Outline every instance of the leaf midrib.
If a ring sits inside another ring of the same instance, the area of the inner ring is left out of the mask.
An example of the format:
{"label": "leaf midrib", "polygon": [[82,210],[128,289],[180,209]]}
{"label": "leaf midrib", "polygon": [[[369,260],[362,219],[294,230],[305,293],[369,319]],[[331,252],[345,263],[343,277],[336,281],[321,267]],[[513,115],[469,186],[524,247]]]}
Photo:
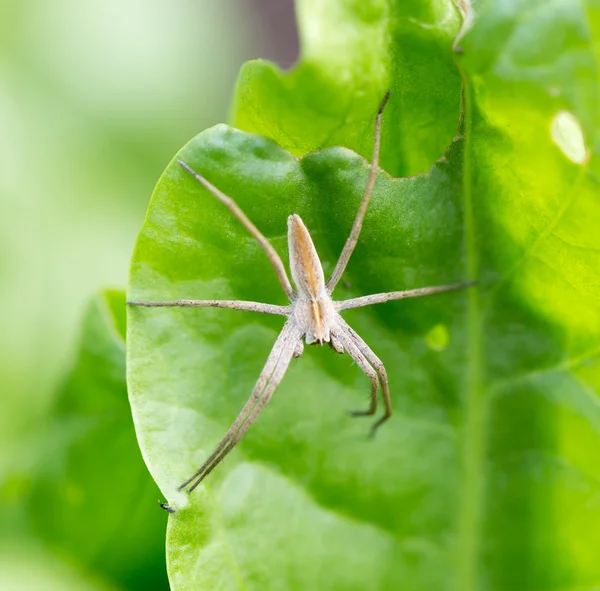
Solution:
{"label": "leaf midrib", "polygon": [[[477,565],[480,530],[480,516],[483,480],[482,472],[484,460],[485,416],[485,399],[482,387],[482,368],[481,357],[482,351],[479,288],[468,290],[466,329],[468,338],[465,387],[463,400],[464,418],[461,457],[462,481],[459,510],[458,577],[458,588],[464,591],[475,591],[477,587],[478,572]],[[478,265],[473,207],[472,174],[470,153],[472,133],[472,93],[467,76],[461,67],[456,64],[462,80],[462,112],[464,124],[463,161],[463,177],[462,182],[464,217],[466,268],[468,280],[476,280]]]}

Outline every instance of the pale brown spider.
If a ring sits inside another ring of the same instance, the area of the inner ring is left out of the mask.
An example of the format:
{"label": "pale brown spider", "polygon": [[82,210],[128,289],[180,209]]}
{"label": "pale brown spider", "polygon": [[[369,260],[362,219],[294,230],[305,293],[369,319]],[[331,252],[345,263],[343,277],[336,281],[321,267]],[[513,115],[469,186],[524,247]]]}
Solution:
{"label": "pale brown spider", "polygon": [[300,356],[303,351],[303,338],[307,345],[326,342],[339,353],[347,352],[371,381],[371,401],[368,410],[353,411],[354,416],[374,415],[377,409],[378,391],[381,386],[385,409],[383,416],[373,424],[372,433],[391,416],[392,410],[387,375],[383,364],[371,349],[340,315],[340,311],[411,297],[427,295],[454,290],[473,285],[471,282],[376,294],[335,302],[331,295],[342,275],[356,245],[377,175],[382,113],[389,97],[389,91],[381,103],[375,122],[373,158],[364,195],[350,233],[331,277],[325,282],[322,266],[309,232],[300,217],[294,214],[288,217],[288,241],[291,276],[296,289],[292,287],[281,259],[269,242],[234,201],[183,162],[177,162],[231,211],[263,248],[290,303],[286,306],[235,300],[183,300],[150,302],[128,301],[128,305],[154,307],[220,307],[285,316],[287,319],[273,347],[248,401],[222,440],[200,468],[180,486],[180,490],[190,485],[188,491],[193,491],[212,471],[242,438],[270,399],[283,377],[292,358]]}

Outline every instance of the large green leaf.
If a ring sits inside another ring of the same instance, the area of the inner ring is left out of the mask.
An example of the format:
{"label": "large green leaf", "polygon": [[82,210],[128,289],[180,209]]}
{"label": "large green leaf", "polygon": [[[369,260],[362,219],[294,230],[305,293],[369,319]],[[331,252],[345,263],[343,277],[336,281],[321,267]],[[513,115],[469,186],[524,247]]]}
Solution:
{"label": "large green leaf", "polygon": [[382,165],[391,175],[404,176],[427,172],[433,162],[441,156],[457,129],[460,99],[460,78],[454,65],[450,48],[460,25],[459,13],[452,0],[368,0],[337,0],[329,3],[318,0],[296,0],[302,59],[290,72],[282,72],[272,63],[258,60],[245,63],[239,75],[233,111],[233,122],[236,128],[270,137],[297,156],[326,146],[342,145],[368,157],[372,149],[372,116],[387,89],[391,89],[394,99],[389,106],[382,141]]}
{"label": "large green leaf", "polygon": [[[317,346],[295,361],[271,403],[240,446],[191,497],[175,490],[202,462],[246,401],[282,320],[229,310],[130,309],[128,328],[128,380],[138,435],[150,471],[176,511],[169,520],[168,559],[173,589],[489,589],[500,590],[591,589],[600,584],[599,538],[600,350],[600,239],[600,190],[597,179],[598,77],[592,32],[600,21],[593,5],[523,1],[478,3],[474,27],[463,40],[455,74],[438,82],[458,101],[457,73],[463,77],[464,101],[461,134],[427,175],[397,181],[381,172],[360,241],[336,298],[478,278],[477,289],[348,312],[345,316],[387,365],[396,414],[373,441],[366,438],[369,425],[345,413],[366,403],[368,381],[349,360]],[[330,148],[298,159],[265,138],[218,126],[198,135],[177,155],[235,198],[283,255],[287,214],[299,212],[310,229],[327,272],[331,271],[352,222],[368,172],[367,162],[346,148]],[[233,298],[283,303],[284,299],[262,251],[225,209],[173,162],[159,181],[133,257],[130,296],[136,299]],[[319,95],[313,108],[279,100],[273,79],[257,83],[266,100],[252,103],[256,131],[271,135],[276,121],[294,126],[299,154],[324,142],[318,132]],[[403,19],[399,2],[370,23],[382,30]],[[361,120],[360,144],[365,147],[377,102],[372,96]],[[331,65],[322,54],[307,82],[307,95],[323,91],[310,82]],[[418,137],[407,137],[397,144],[399,162],[406,150],[420,150]],[[386,58],[393,64],[401,51],[412,52],[397,35]],[[383,122],[395,121],[403,97],[396,92]],[[418,20],[434,49],[440,28]],[[349,124],[337,139],[359,150]],[[303,34],[328,35],[328,19],[322,25]],[[431,13],[451,7],[445,2],[430,2]],[[346,34],[349,55],[355,51],[356,36]],[[431,107],[426,86],[421,91],[424,110]],[[350,2],[327,2],[349,12]],[[363,15],[378,2],[360,3]],[[373,74],[373,86],[380,89],[382,79]],[[349,81],[348,93],[364,85]]]}
{"label": "large green leaf", "polygon": [[64,381],[49,428],[40,438],[40,459],[35,467],[29,500],[29,511],[34,527],[51,548],[58,551],[85,572],[110,582],[117,588],[132,590],[168,588],[164,563],[164,520],[157,505],[158,491],[147,473],[139,452],[132,423],[125,381],[125,330],[124,293],[108,290],[96,296],[89,305],[83,324],[81,341],[73,367]]}

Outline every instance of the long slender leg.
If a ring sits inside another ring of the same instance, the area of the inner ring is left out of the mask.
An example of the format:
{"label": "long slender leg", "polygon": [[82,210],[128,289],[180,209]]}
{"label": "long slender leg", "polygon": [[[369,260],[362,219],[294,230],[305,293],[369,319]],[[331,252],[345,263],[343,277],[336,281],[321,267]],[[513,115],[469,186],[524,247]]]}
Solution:
{"label": "long slender leg", "polygon": [[348,335],[344,329],[332,331],[331,336],[339,341],[343,346],[345,351],[347,352],[369,379],[371,384],[371,397],[369,409],[363,410],[351,411],[351,416],[370,416],[374,415],[377,409],[379,382],[377,373],[354,342],[350,335]]}
{"label": "long slender leg", "polygon": [[334,290],[344,271],[355,247],[358,240],[371,195],[374,187],[377,175],[380,144],[382,113],[390,95],[390,91],[388,91],[381,103],[375,120],[374,143],[371,165],[367,181],[366,188],[350,233],[338,260],[335,268],[329,280],[327,281],[326,286],[330,293]]}
{"label": "long slender leg", "polygon": [[214,469],[243,437],[271,398],[282,379],[293,355],[293,350],[291,355],[287,355],[285,359],[282,359],[271,377],[260,398],[250,414],[230,441],[213,460],[196,480],[188,490],[192,492]]}
{"label": "long slender leg", "polygon": [[452,291],[469,287],[476,285],[476,281],[469,282],[430,287],[426,287],[403,291],[389,292],[369,295],[341,301],[333,302],[338,311],[384,303],[388,301],[429,295],[448,291]]}
{"label": "long slender leg", "polygon": [[178,164],[189,173],[231,211],[231,212],[257,241],[263,249],[270,261],[274,269],[278,279],[287,297],[291,300],[294,292],[281,259],[266,237],[264,236],[236,203],[234,200],[226,195],[201,175],[195,171],[182,161],[178,159]]}
{"label": "long slender leg", "polygon": [[264,303],[236,300],[196,300],[180,299],[182,300],[160,301],[139,301],[129,300],[125,303],[132,306],[149,307],[207,307],[224,308],[255,312],[276,315],[288,316],[290,312],[290,307],[274,305]]}
{"label": "long slender leg", "polygon": [[179,491],[193,482],[189,490],[190,493],[222,460],[242,437],[268,401],[283,377],[291,359],[297,349],[297,343],[302,334],[295,324],[287,322],[282,330],[274,345],[249,399],[228,431],[216,448],[198,470],[179,487]]}
{"label": "long slender leg", "polygon": [[345,320],[338,316],[337,321],[339,326],[344,330],[355,345],[377,372],[382,391],[384,403],[384,415],[374,423],[371,430],[371,434],[374,435],[377,429],[392,416],[392,406],[387,373],[382,362],[372,350],[365,342],[348,324]]}

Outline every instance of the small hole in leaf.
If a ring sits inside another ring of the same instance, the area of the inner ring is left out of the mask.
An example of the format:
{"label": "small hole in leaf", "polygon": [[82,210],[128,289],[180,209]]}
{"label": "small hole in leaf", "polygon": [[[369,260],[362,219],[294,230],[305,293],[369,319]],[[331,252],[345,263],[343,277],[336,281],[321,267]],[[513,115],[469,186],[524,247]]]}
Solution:
{"label": "small hole in leaf", "polygon": [[443,351],[447,346],[449,342],[450,338],[449,332],[446,326],[442,324],[437,324],[426,334],[425,339],[427,344],[432,350],[439,351]]}
{"label": "small hole in leaf", "polygon": [[582,128],[578,120],[572,113],[563,110],[556,113],[552,120],[550,130],[552,139],[569,159],[578,164],[585,164],[588,159],[588,152],[586,147]]}

